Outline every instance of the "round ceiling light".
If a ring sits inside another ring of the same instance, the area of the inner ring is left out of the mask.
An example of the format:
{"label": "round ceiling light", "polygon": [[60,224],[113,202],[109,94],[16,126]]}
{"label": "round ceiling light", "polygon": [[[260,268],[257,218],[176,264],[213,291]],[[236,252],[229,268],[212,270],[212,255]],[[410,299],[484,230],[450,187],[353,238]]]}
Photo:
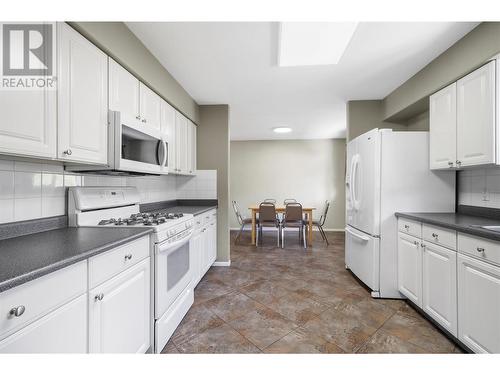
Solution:
{"label": "round ceiling light", "polygon": [[273,130],[275,133],[289,133],[293,130],[289,127],[277,127],[273,128]]}

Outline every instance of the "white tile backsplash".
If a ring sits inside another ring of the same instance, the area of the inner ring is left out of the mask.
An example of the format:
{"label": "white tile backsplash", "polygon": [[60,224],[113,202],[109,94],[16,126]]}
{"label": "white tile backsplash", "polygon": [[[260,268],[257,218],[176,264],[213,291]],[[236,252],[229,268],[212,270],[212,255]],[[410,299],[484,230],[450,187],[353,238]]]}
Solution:
{"label": "white tile backsplash", "polygon": [[482,168],[480,169],[466,170],[458,172],[458,187],[459,191],[458,198],[458,203],[462,205],[467,205],[483,207],[500,208],[500,168]]}
{"label": "white tile backsplash", "polygon": [[198,170],[196,176],[140,176],[122,177],[95,175],[80,175],[65,171],[62,164],[55,163],[29,162],[4,159],[0,159],[0,223],[33,219],[52,216],[62,215],[66,213],[66,192],[68,187],[77,186],[137,186],[141,196],[141,203],[148,203],[167,200],[184,199],[217,199],[217,174],[215,170]]}

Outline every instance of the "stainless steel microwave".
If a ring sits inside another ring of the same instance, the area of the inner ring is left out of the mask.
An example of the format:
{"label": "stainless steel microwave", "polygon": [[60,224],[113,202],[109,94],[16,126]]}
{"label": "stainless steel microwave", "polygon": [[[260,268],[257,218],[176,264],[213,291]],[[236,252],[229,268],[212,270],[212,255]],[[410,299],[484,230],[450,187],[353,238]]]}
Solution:
{"label": "stainless steel microwave", "polygon": [[159,130],[141,122],[134,117],[130,117],[122,114],[116,111],[109,111],[108,118],[109,127],[108,132],[108,165],[101,166],[95,165],[76,165],[66,166],[66,169],[73,171],[98,173],[115,175],[130,174],[148,174],[159,175],[168,173],[168,143],[165,138]]}

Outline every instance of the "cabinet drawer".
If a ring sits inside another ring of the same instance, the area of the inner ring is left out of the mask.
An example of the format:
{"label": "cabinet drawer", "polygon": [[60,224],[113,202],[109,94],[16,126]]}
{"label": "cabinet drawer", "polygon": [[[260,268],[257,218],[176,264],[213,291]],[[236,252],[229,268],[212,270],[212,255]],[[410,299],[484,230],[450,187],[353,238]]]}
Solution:
{"label": "cabinet drawer", "polygon": [[420,238],[422,235],[422,224],[419,222],[407,219],[401,218],[399,219],[398,220],[398,230],[401,232]]}
{"label": "cabinet drawer", "polygon": [[457,239],[455,230],[448,229],[426,224],[422,224],[422,233],[423,239],[431,243],[434,243],[451,249],[456,250],[456,245]]}
{"label": "cabinet drawer", "polygon": [[470,235],[459,233],[458,236],[458,248],[459,252],[467,254],[476,258],[494,263],[500,265],[500,242],[486,239]]}
{"label": "cabinet drawer", "polygon": [[[0,339],[9,335],[67,302],[85,293],[87,289],[87,265],[85,260],[76,264],[67,267],[6,291],[0,294]],[[17,317],[9,312],[16,307],[19,312],[24,309],[23,313]]]}
{"label": "cabinet drawer", "polygon": [[143,259],[149,256],[150,252],[150,243],[149,236],[144,236],[144,237],[117,248],[96,256],[89,259],[89,288],[93,288],[98,285],[141,261]]}

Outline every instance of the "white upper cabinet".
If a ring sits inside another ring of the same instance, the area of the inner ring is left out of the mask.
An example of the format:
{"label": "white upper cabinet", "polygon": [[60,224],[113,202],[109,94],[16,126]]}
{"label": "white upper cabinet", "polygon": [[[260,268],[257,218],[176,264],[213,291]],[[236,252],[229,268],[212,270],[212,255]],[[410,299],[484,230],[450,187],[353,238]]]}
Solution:
{"label": "white upper cabinet", "polygon": [[[7,154],[47,158],[56,158],[57,154],[56,147],[57,126],[56,119],[56,92],[55,87],[51,90],[45,89],[31,90],[17,89],[9,89],[0,90],[0,112],[2,116],[0,123],[0,153]],[[53,60],[52,72],[56,76],[56,62]],[[0,23],[0,34],[4,23]]]}
{"label": "white upper cabinet", "polygon": [[133,76],[133,75],[120,65],[110,58],[109,61],[109,109],[113,111],[118,111],[123,115],[125,115],[130,118],[140,119],[139,102],[139,80]]}
{"label": "white upper cabinet", "polygon": [[430,169],[458,168],[472,166],[493,164],[497,163],[495,148],[497,147],[496,126],[496,103],[497,99],[496,88],[496,60],[493,60],[438,92],[430,96]]}
{"label": "white upper cabinet", "polygon": [[436,93],[430,96],[429,110],[430,120],[430,169],[437,169],[452,168],[456,166],[456,119],[457,115],[456,110],[456,82]]}
{"label": "white upper cabinet", "polygon": [[169,104],[166,101],[162,100],[161,105],[161,131],[163,134],[167,143],[168,150],[167,163],[169,173],[176,173],[176,132],[175,134],[176,126],[176,110]]}
{"label": "white upper cabinet", "polygon": [[161,125],[161,112],[162,100],[160,96],[159,96],[140,81],[139,87],[140,93],[140,121],[145,124],[160,129]]}
{"label": "white upper cabinet", "polygon": [[487,164],[491,164],[495,163],[495,130],[496,126],[495,111],[495,61],[491,61],[458,81],[457,82],[457,158],[461,166],[466,166]]}
{"label": "white upper cabinet", "polygon": [[58,30],[58,158],[67,161],[102,164],[107,164],[107,150],[108,78],[108,58],[105,54],[67,24],[59,22]]}
{"label": "white upper cabinet", "polygon": [[188,165],[187,172],[190,174],[195,174],[196,170],[196,125],[192,121],[188,120],[187,144],[187,148],[188,156],[187,154],[188,161]]}
{"label": "white upper cabinet", "polygon": [[177,111],[175,131],[176,135],[176,172],[180,174],[188,174],[188,145],[187,141],[188,123],[188,119],[178,112]]}

